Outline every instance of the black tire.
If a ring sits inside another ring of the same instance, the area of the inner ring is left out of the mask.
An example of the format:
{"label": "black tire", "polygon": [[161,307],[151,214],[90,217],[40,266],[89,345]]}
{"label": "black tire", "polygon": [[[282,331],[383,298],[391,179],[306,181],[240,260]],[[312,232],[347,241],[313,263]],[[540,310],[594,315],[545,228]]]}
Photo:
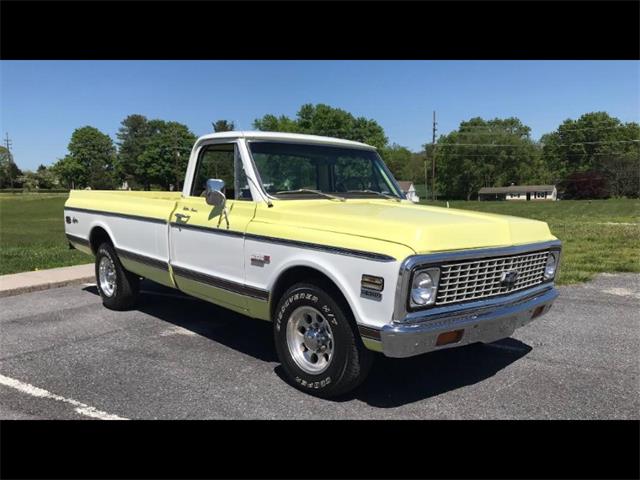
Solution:
{"label": "black tire", "polygon": [[[297,283],[286,291],[280,300],[274,314],[274,334],[276,350],[286,376],[291,385],[307,393],[324,398],[336,397],[352,390],[362,383],[368,374],[372,364],[374,355],[363,344],[348,306],[341,299],[336,301],[340,296],[333,287],[319,280],[313,283]],[[293,322],[291,314],[299,308],[306,306],[318,310],[330,325],[333,339],[331,360],[325,370],[316,374],[303,370],[296,362],[287,343],[287,329],[289,322]]]}
{"label": "black tire", "polygon": [[[132,308],[138,301],[140,277],[124,269],[118,257],[112,244],[108,242],[104,242],[99,247],[96,253],[95,268],[96,280],[97,288],[100,294],[104,306],[112,310],[122,311]],[[101,261],[105,257],[112,262],[115,269],[115,279],[113,292],[109,295],[101,286],[100,274],[99,270]]]}

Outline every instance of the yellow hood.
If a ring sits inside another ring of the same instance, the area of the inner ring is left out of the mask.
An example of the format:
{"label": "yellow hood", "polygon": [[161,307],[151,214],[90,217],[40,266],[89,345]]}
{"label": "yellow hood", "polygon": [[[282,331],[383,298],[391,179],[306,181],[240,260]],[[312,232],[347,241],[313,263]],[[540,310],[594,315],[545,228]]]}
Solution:
{"label": "yellow hood", "polygon": [[259,208],[255,220],[259,222],[272,223],[300,228],[339,233],[392,242],[406,246],[418,253],[525,244],[556,239],[551,234],[545,222],[516,217],[420,205],[405,201],[400,203],[389,200],[349,200],[345,201],[310,200],[277,200],[273,208]]}

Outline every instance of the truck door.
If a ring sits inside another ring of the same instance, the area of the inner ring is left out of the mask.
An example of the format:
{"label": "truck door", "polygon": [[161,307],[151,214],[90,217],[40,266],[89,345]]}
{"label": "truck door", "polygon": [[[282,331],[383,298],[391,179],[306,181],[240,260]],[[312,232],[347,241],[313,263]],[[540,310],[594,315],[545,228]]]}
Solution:
{"label": "truck door", "polygon": [[[193,296],[214,302],[237,311],[245,311],[247,307],[247,297],[244,282],[244,233],[255,212],[256,205],[251,196],[236,143],[218,143],[203,146],[199,152],[190,192],[179,200],[170,223],[170,246],[172,271],[179,289]],[[213,178],[225,181],[226,215],[207,204],[204,196],[206,181]]]}

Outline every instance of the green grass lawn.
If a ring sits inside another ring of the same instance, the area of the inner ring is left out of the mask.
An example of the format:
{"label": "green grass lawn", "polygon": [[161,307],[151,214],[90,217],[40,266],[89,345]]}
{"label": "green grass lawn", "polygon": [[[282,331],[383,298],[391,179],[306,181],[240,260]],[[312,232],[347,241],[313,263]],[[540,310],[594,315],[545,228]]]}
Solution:
{"label": "green grass lawn", "polygon": [[[559,283],[564,284],[580,282],[591,279],[598,272],[640,272],[640,200],[603,200],[599,201],[521,202],[470,202],[458,201],[450,202],[450,207],[532,218],[548,222],[553,234],[563,241],[563,254]],[[69,250],[64,233],[63,206],[68,194],[0,194],[0,274],[72,265],[90,262],[91,258],[74,250]],[[445,206],[446,202],[436,202],[440,206]]]}
{"label": "green grass lawn", "polygon": [[4,274],[73,265],[91,262],[90,257],[75,250],[70,250],[64,234],[63,206],[69,194],[2,194],[0,196],[0,274]]}

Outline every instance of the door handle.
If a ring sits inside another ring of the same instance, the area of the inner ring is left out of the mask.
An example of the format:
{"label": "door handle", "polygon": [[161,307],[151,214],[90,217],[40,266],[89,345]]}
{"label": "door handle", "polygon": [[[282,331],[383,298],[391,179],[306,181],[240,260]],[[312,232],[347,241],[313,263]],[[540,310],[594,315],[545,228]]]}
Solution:
{"label": "door handle", "polygon": [[190,217],[190,215],[188,215],[180,213],[175,213],[175,216],[178,221],[187,221]]}

